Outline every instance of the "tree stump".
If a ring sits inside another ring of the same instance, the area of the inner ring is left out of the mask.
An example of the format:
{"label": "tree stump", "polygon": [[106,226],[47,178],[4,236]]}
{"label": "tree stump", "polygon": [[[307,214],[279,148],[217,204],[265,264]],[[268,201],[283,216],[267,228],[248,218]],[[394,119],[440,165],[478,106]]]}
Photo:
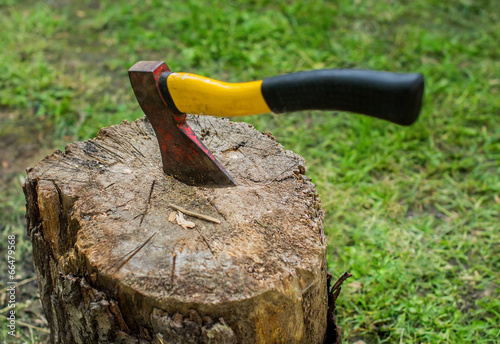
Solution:
{"label": "tree stump", "polygon": [[[188,121],[194,130],[236,181],[237,187],[214,189],[188,186],[164,174],[155,133],[146,118],[102,129],[95,139],[68,145],[65,152],[57,151],[29,169],[24,189],[27,201],[28,233],[32,241],[34,264],[38,275],[42,304],[50,326],[52,343],[323,343],[326,334],[328,298],[327,287],[326,244],[322,226],[323,216],[315,187],[305,175],[303,158],[283,148],[271,135],[260,133],[247,123],[234,123],[223,119],[191,116]],[[184,214],[184,219],[195,224],[181,226],[171,213],[176,211],[173,205],[218,219],[217,223]]]}

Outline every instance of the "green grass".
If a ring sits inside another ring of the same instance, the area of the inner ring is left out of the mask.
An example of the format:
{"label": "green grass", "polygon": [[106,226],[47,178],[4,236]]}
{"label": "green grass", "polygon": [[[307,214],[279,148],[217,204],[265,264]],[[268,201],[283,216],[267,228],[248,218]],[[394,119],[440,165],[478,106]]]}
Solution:
{"label": "green grass", "polygon": [[[32,135],[34,127],[43,133],[43,142],[61,148],[66,142],[92,137],[101,127],[142,116],[128,84],[127,69],[138,60],[165,60],[173,70],[194,72],[228,81],[254,80],[289,72],[320,68],[362,68],[423,73],[426,78],[425,104],[419,122],[407,129],[369,118],[342,113],[309,112],[243,118],[261,130],[272,132],[287,149],[292,149],[306,158],[309,176],[316,182],[326,214],[325,227],[329,240],[329,267],[334,276],[348,270],[355,275],[346,282],[339,300],[338,315],[346,342],[391,343],[494,343],[500,340],[500,234],[500,3],[494,0],[445,2],[432,0],[397,1],[211,1],[194,0],[181,2],[149,1],[86,1],[82,6],[62,2],[0,1],[0,114],[0,134],[0,140],[19,124]],[[3,237],[10,233],[24,234],[22,195],[16,178],[24,171],[20,166],[0,188],[0,231]],[[29,254],[29,245],[25,242],[21,254]],[[30,341],[29,331],[24,331],[23,340]]]}

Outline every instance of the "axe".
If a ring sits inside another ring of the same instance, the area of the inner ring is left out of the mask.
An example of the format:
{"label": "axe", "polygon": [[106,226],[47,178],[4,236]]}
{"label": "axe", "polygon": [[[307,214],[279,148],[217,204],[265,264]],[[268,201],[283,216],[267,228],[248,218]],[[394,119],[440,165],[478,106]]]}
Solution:
{"label": "axe", "polygon": [[243,83],[227,83],[194,74],[172,72],[163,61],[141,61],[129,68],[129,76],[134,93],[142,109],[152,125],[157,137],[161,153],[164,172],[189,185],[208,187],[224,187],[236,185],[233,179],[194,133],[186,121],[186,114],[213,115],[230,117],[268,113],[280,113],[304,110],[337,110],[363,114],[406,126],[411,125],[417,118],[421,108],[424,85],[424,80],[421,74],[410,73],[406,74],[361,70],[328,69],[291,73],[262,80]]}

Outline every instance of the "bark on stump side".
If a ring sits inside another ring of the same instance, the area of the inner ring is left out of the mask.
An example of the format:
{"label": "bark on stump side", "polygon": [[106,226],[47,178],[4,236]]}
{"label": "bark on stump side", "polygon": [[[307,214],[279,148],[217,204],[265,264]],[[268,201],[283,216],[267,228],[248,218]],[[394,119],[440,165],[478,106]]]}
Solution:
{"label": "bark on stump side", "polygon": [[[327,327],[327,292],[326,243],[322,226],[323,216],[315,187],[304,174],[304,159],[285,149],[270,135],[261,133],[246,123],[235,123],[211,117],[189,117],[190,125],[234,178],[238,187],[214,189],[187,186],[164,174],[155,134],[146,118],[102,129],[95,139],[68,145],[65,152],[57,151],[30,169],[24,186],[27,202],[28,233],[32,240],[34,263],[38,276],[43,307],[50,326],[53,343],[323,343]],[[220,219],[220,225],[185,215],[196,227],[188,230],[167,220],[171,212],[170,203]]]}

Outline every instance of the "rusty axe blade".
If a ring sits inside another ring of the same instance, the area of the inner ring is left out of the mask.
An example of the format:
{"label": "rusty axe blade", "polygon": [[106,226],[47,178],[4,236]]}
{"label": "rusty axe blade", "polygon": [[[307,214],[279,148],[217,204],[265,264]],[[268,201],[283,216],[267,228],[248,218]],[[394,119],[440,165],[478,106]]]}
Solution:
{"label": "rusty axe blade", "polygon": [[137,63],[129,69],[129,77],[136,97],[143,111],[149,120],[156,134],[161,153],[164,172],[182,182],[189,185],[212,187],[222,187],[235,186],[235,182],[191,129],[186,121],[186,115],[180,113],[170,101],[163,99],[159,84],[159,79],[163,72],[171,72],[165,62],[155,61],[142,61]]}

